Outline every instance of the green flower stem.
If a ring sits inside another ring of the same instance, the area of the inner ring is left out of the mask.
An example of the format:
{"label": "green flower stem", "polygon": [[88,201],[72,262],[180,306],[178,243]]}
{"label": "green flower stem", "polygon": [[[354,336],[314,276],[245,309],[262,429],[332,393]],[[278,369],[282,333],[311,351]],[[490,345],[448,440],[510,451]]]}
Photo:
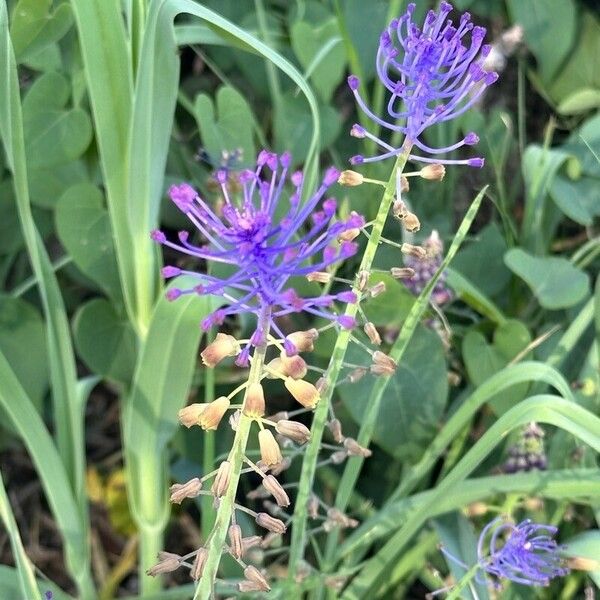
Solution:
{"label": "green flower stem", "polygon": [[[235,499],[252,422],[254,420],[244,415],[243,408],[228,459],[231,464],[231,474],[229,483],[225,494],[220,500],[214,526],[207,540],[206,545],[208,555],[201,578],[194,594],[194,600],[207,600],[213,597],[213,590],[228,530],[234,510]],[[256,348],[252,358],[244,402],[246,402],[248,386],[253,383],[259,383],[261,379],[267,346]],[[264,318],[263,322],[266,323],[264,332],[264,339],[268,339],[269,329],[269,318]]]}
{"label": "green flower stem", "polygon": [[[311,429],[311,439],[307,447],[302,469],[292,524],[292,535],[289,564],[289,578],[292,582],[304,553],[307,538],[307,504],[313,485],[319,452],[324,429],[327,418],[335,384],[339,376],[350,339],[351,330],[342,330],[338,335],[326,377],[325,389],[316,409]],[[396,179],[402,171],[407,161],[410,148],[407,144],[403,152],[397,159],[385,189],[358,272],[370,271],[393,200],[396,187]],[[355,317],[358,310],[358,304],[349,304],[345,312],[346,316]],[[354,292],[359,293],[355,287]]]}
{"label": "green flower stem", "polygon": [[[206,431],[203,437],[203,454],[202,458],[203,464],[203,476],[209,473],[214,469],[215,457],[215,431]],[[214,524],[214,514],[212,510],[212,498],[207,495],[202,497],[201,502],[201,529],[203,533],[210,531]],[[204,403],[211,403],[215,398],[215,370],[208,368],[204,370]],[[212,329],[206,341],[209,345],[215,338],[215,333]]]}
{"label": "green flower stem", "polygon": [[457,600],[461,598],[461,593],[471,582],[474,578],[479,568],[479,564],[476,564],[467,571],[456,585],[452,589],[448,595],[447,594],[446,600]]}

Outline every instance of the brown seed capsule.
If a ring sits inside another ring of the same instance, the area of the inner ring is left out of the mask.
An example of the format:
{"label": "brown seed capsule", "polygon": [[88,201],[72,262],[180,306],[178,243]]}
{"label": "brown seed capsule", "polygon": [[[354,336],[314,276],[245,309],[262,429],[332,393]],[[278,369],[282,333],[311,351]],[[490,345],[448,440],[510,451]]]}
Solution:
{"label": "brown seed capsule", "polygon": [[258,435],[261,458],[265,465],[268,466],[274,465],[283,460],[283,458],[279,447],[271,431],[267,429],[262,429]]}
{"label": "brown seed capsule", "polygon": [[208,367],[214,367],[223,359],[230,356],[237,356],[241,351],[240,345],[234,337],[228,334],[218,333],[215,340],[207,346],[201,354],[202,362]]}
{"label": "brown seed capsule", "polygon": [[421,169],[419,176],[427,180],[433,180],[440,181],[444,178],[445,174],[445,168],[443,164],[430,164]]}
{"label": "brown seed capsule", "polygon": [[245,580],[238,583],[237,586],[239,592],[245,593],[258,592],[263,591],[262,587],[258,584],[248,580]]}
{"label": "brown seed capsule", "polygon": [[181,564],[181,555],[165,552],[159,552],[158,555],[159,562],[147,570],[146,574],[150,576],[154,576],[175,571]]}
{"label": "brown seed capsule", "polygon": [[315,408],[319,400],[319,393],[314,385],[302,379],[296,380],[289,377],[285,379],[285,386],[291,394],[300,404],[306,408],[312,409]]}
{"label": "brown seed capsule", "polygon": [[368,283],[370,276],[370,275],[369,271],[365,270],[360,270],[357,276],[357,288],[360,292],[364,291]]}
{"label": "brown seed capsule", "polygon": [[216,430],[220,422],[228,409],[230,405],[230,400],[226,397],[220,397],[207,405],[198,418],[198,423],[203,430]]}
{"label": "brown seed capsule", "polygon": [[278,433],[291,439],[300,444],[304,444],[309,441],[311,436],[310,431],[306,426],[299,422],[288,420],[282,420],[277,423],[275,428]]}
{"label": "brown seed capsule", "polygon": [[360,185],[363,183],[364,179],[363,175],[359,173],[352,170],[343,170],[338,179],[338,184],[346,186],[351,186],[351,187]]}
{"label": "brown seed capsule", "polygon": [[401,220],[405,218],[408,213],[408,209],[404,201],[400,200],[396,200],[393,204],[392,209],[393,216]]}
{"label": "brown seed capsule", "polygon": [[199,478],[196,477],[183,484],[173,484],[170,488],[170,502],[180,504],[183,499],[197,497],[202,487],[202,483]]}
{"label": "brown seed capsule", "polygon": [[364,377],[368,370],[366,368],[360,367],[356,367],[348,376],[348,378],[351,383],[355,383]]}
{"label": "brown seed capsule", "polygon": [[218,470],[215,476],[211,490],[212,494],[217,498],[222,497],[225,493],[228,487],[230,479],[231,471],[231,463],[228,461],[223,461],[220,465]]}
{"label": "brown seed capsule", "polygon": [[380,295],[386,291],[386,287],[385,282],[381,281],[376,284],[369,289],[369,293],[372,298],[374,298]]}
{"label": "brown seed capsule", "polygon": [[257,535],[242,538],[242,556],[251,548],[261,545],[263,538]]}
{"label": "brown seed capsule", "polygon": [[341,423],[338,418],[334,418],[327,423],[327,427],[328,427],[334,439],[338,443],[342,443],[344,436],[342,432],[342,428]]}
{"label": "brown seed capsule", "polygon": [[354,438],[346,437],[343,442],[349,456],[356,456],[369,457],[372,455],[372,451],[358,444],[358,443]]}
{"label": "brown seed capsule", "polygon": [[404,227],[408,232],[413,233],[418,232],[421,226],[418,218],[413,212],[408,212],[402,221]]}
{"label": "brown seed capsule", "polygon": [[380,351],[375,351],[372,358],[373,362],[370,368],[371,373],[378,375],[393,375],[397,367],[397,363],[390,357],[384,353]]}
{"label": "brown seed capsule", "polygon": [[253,419],[258,419],[264,416],[265,412],[265,400],[263,388],[260,383],[251,383],[248,387],[246,397],[244,402],[243,411],[245,415]]}
{"label": "brown seed capsule", "polygon": [[314,350],[314,341],[319,337],[319,332],[314,328],[309,330],[293,332],[285,337],[295,346],[298,352],[309,352]]}
{"label": "brown seed capsule", "polygon": [[263,480],[262,484],[269,493],[273,496],[277,503],[281,507],[286,507],[290,505],[290,501],[288,496],[284,489],[273,475],[267,475]]}
{"label": "brown seed capsule", "polygon": [[178,417],[181,424],[188,428],[198,424],[200,416],[207,406],[207,404],[203,403],[194,403],[185,407],[178,412]]}
{"label": "brown seed capsule", "polygon": [[255,520],[258,525],[274,533],[282,534],[286,532],[286,527],[283,521],[279,520],[264,512],[261,512],[256,515]]}
{"label": "brown seed capsule", "polygon": [[311,519],[317,519],[319,515],[319,501],[317,496],[312,492],[307,503],[307,510],[308,514]]}
{"label": "brown seed capsule", "polygon": [[250,565],[244,569],[244,576],[250,581],[260,586],[260,590],[265,591],[270,591],[270,587],[267,581],[260,571],[254,566]]}
{"label": "brown seed capsule", "polygon": [[327,516],[330,520],[343,527],[349,527],[354,528],[358,526],[359,522],[356,520],[349,517],[338,509],[336,508],[330,508],[327,512]]}
{"label": "brown seed capsule", "polygon": [[407,267],[393,267],[390,271],[392,276],[396,279],[409,279],[415,276],[415,270],[411,268]]}
{"label": "brown seed capsule", "polygon": [[347,454],[346,450],[340,450],[331,454],[330,459],[333,464],[339,464],[343,463],[346,459],[347,458]]}
{"label": "brown seed capsule", "polygon": [[372,322],[367,322],[364,326],[364,333],[368,336],[370,341],[375,345],[379,346],[382,342],[381,338],[375,326]]}
{"label": "brown seed capsule", "polygon": [[404,242],[401,247],[401,252],[407,255],[412,256],[420,260],[424,259],[427,255],[427,251],[423,247],[410,244]]}
{"label": "brown seed capsule", "polygon": [[242,534],[241,527],[237,524],[233,524],[228,528],[229,548],[230,553],[233,557],[239,560],[243,556]]}
{"label": "brown seed capsule", "polygon": [[315,271],[306,275],[306,279],[310,282],[314,282],[321,283],[325,284],[331,282],[332,274],[325,272]]}

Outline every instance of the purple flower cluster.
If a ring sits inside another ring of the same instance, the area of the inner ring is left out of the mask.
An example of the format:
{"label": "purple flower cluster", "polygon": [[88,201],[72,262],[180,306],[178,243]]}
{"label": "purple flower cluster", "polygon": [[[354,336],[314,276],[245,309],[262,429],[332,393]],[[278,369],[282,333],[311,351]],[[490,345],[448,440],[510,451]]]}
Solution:
{"label": "purple flower cluster", "polygon": [[[265,344],[263,332],[267,324],[281,337],[285,337],[276,324],[275,318],[292,313],[304,311],[336,322],[344,328],[352,328],[355,324],[353,319],[337,315],[333,308],[334,300],[353,304],[357,299],[354,293],[349,291],[306,298],[300,297],[289,284],[289,278],[327,269],[331,265],[354,255],[358,249],[355,243],[344,239],[344,233],[362,227],[365,219],[355,213],[343,221],[334,221],[337,205],[335,198],[324,198],[327,190],[337,179],[340,173],[334,168],[328,169],[320,186],[308,196],[303,189],[304,181],[302,171],[288,175],[291,159],[287,152],[279,156],[264,150],[258,155],[256,169],[239,172],[241,199],[232,198],[225,169],[215,174],[225,203],[219,215],[186,183],[172,186],[169,191],[170,198],[192,223],[206,243],[201,245],[190,243],[188,231],[179,231],[179,244],[169,241],[162,231],[154,230],[151,235],[156,242],[200,260],[228,265],[232,273],[222,278],[200,271],[183,270],[175,266],[165,266],[162,271],[165,279],[184,274],[196,278],[199,284],[187,289],[171,288],[167,294],[171,301],[185,294],[207,294],[222,297],[226,305],[212,313],[201,322],[204,330],[221,323],[229,315],[252,313],[257,315],[257,326],[251,339],[236,361],[239,366],[247,366],[251,347]],[[284,345],[289,356],[297,350],[291,341],[286,339]],[[289,180],[295,190],[289,195],[285,188]]]}
{"label": "purple flower cluster", "polygon": [[394,19],[381,35],[377,59],[377,72],[380,81],[390,93],[387,109],[390,121],[384,120],[370,110],[358,92],[359,80],[354,76],[349,77],[348,82],[358,104],[368,117],[385,129],[404,134],[406,138],[405,144],[397,148],[385,142],[358,125],[354,125],[351,132],[354,137],[366,137],[376,142],[384,151],[382,155],[366,158],[360,155],[351,158],[353,164],[372,162],[399,155],[405,147],[415,147],[434,158],[411,155],[409,159],[429,163],[464,164],[476,167],[483,167],[483,159],[452,160],[440,159],[437,155],[478,143],[476,133],[469,133],[455,144],[441,148],[432,148],[419,139],[424,130],[432,125],[456,118],[469,109],[498,77],[497,73],[484,71],[483,63],[490,51],[490,45],[482,45],[486,30],[471,23],[469,13],[464,13],[456,26],[447,17],[453,6],[443,1],[438,12],[429,11],[421,30],[412,20],[415,4],[409,4],[406,13],[398,19]]}

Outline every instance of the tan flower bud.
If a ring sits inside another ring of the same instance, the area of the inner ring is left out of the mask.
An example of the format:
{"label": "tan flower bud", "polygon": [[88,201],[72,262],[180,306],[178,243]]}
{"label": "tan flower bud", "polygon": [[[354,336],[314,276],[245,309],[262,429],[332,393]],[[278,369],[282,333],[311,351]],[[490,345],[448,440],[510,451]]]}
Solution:
{"label": "tan flower bud", "polygon": [[263,538],[257,535],[242,538],[242,556],[251,548],[261,545]]}
{"label": "tan flower bud", "polygon": [[380,295],[386,291],[386,287],[385,282],[381,281],[376,284],[369,289],[369,293],[372,298],[374,298]]}
{"label": "tan flower bud", "polygon": [[241,416],[241,410],[237,409],[239,410],[236,410],[230,415],[229,420],[230,427],[231,427],[233,431],[237,431],[237,430]]}
{"label": "tan flower bud", "polygon": [[417,216],[413,212],[408,212],[402,221],[404,227],[408,232],[413,233],[420,231],[420,222]]}
{"label": "tan flower bud", "polygon": [[336,508],[330,508],[327,512],[327,516],[330,520],[339,525],[343,527],[349,527],[354,528],[358,526],[359,522],[356,520],[349,517],[342,512]]}
{"label": "tan flower bud", "polygon": [[600,561],[598,560],[580,556],[575,557],[569,557],[565,559],[567,567],[570,569],[585,571],[596,571],[600,570]]}
{"label": "tan flower bud", "polygon": [[397,363],[390,357],[384,353],[380,351],[375,351],[372,358],[373,360],[372,364],[370,368],[371,373],[378,375],[387,375],[389,376],[394,374],[397,367]]}
{"label": "tan flower bud", "polygon": [[200,547],[197,552],[190,573],[191,578],[195,581],[197,581],[201,578],[208,555],[208,551],[205,547]]}
{"label": "tan flower bud", "polygon": [[450,386],[455,387],[459,386],[461,382],[461,378],[460,374],[454,371],[448,371],[447,376],[448,382]]}
{"label": "tan flower bud", "polygon": [[267,581],[260,571],[256,567],[249,565],[244,570],[244,575],[246,579],[255,584],[259,586],[259,591],[270,591],[270,587]]}
{"label": "tan flower bud", "polygon": [[305,360],[301,356],[297,355],[289,357],[283,351],[278,359],[279,372],[287,377],[291,377],[294,379],[301,379],[307,374],[307,365]]}
{"label": "tan flower bud", "polygon": [[484,515],[488,512],[489,508],[488,504],[481,502],[475,502],[468,505],[465,512],[466,512],[467,516],[472,517],[476,517]]}
{"label": "tan flower bud", "polygon": [[276,413],[275,414],[268,417],[269,420],[276,423],[281,420],[285,420],[289,419],[289,413],[286,411],[280,411]]}
{"label": "tan flower bud", "polygon": [[[275,465],[272,465],[270,469],[272,474],[276,476],[280,475],[284,471],[288,469],[291,465],[291,459],[288,457],[284,457],[282,461],[281,461]],[[285,439],[287,438],[282,438]],[[291,445],[291,440],[290,443]]]}
{"label": "tan flower bud", "polygon": [[203,430],[216,430],[220,422],[228,409],[230,405],[230,400],[226,397],[220,397],[208,404],[207,404],[199,416],[198,423]]}
{"label": "tan flower bud", "polygon": [[360,292],[364,291],[368,283],[370,276],[370,275],[369,271],[365,270],[361,270],[358,274],[357,279],[357,288]]}
{"label": "tan flower bud", "polygon": [[358,442],[352,438],[348,437],[344,439],[343,444],[346,449],[349,456],[356,456],[369,457],[372,455],[372,451],[358,444]]}
{"label": "tan flower bud", "polygon": [[[342,232],[338,237],[339,240],[346,241],[351,241],[360,235],[360,228],[352,228]],[[357,217],[359,216],[355,211],[351,211],[350,216],[353,217]]]}
{"label": "tan flower bud", "polygon": [[365,332],[372,344],[379,346],[382,342],[381,338],[375,326],[372,322],[367,322],[364,326],[364,332]]}
{"label": "tan flower bud", "polygon": [[183,484],[173,484],[170,488],[170,502],[180,504],[183,499],[197,497],[202,487],[202,483],[199,478],[196,477]]}
{"label": "tan flower bud", "polygon": [[352,170],[343,170],[338,179],[338,184],[346,186],[351,186],[351,187],[360,185],[363,183],[364,179],[363,175],[359,173]]}
{"label": "tan flower bud", "polygon": [[237,524],[233,524],[228,528],[229,548],[230,554],[235,558],[239,560],[242,556],[243,552],[242,537],[242,532],[240,526]]}
{"label": "tan flower bud", "polygon": [[239,592],[245,593],[258,592],[263,591],[262,587],[258,584],[249,580],[245,580],[238,583],[237,586]]}
{"label": "tan flower bud", "polygon": [[392,207],[392,212],[395,218],[403,220],[408,213],[408,209],[404,201],[400,200],[395,200]]}
{"label": "tan flower bud", "polygon": [[282,420],[277,423],[275,428],[278,433],[291,439],[300,444],[304,444],[309,441],[311,436],[310,431],[305,425],[296,421],[286,420]]}
{"label": "tan flower bud", "polygon": [[280,449],[271,431],[267,429],[262,429],[258,435],[261,457],[265,465],[269,466],[274,465],[283,460]]}
{"label": "tan flower bud", "polygon": [[214,479],[211,491],[216,498],[222,497],[225,494],[229,484],[231,472],[231,463],[228,461],[223,461],[220,465]]}
{"label": "tan flower bud", "polygon": [[285,381],[285,386],[291,394],[300,404],[306,408],[313,409],[315,408],[319,400],[319,393],[314,385],[304,380],[295,380],[288,376]]}
{"label": "tan flower bud", "polygon": [[338,443],[342,443],[344,436],[342,432],[342,428],[341,423],[338,418],[334,418],[327,423],[327,426],[331,433],[334,439]]}
{"label": "tan flower bud", "polygon": [[306,275],[306,279],[310,282],[314,282],[321,283],[325,284],[331,282],[332,275],[329,273],[321,271],[315,271]]}
{"label": "tan flower bud", "polygon": [[393,267],[390,271],[392,276],[396,279],[409,279],[415,276],[415,270],[411,268],[407,267]]}
{"label": "tan flower bud", "polygon": [[267,475],[263,480],[262,484],[265,488],[275,499],[279,507],[286,507],[290,505],[290,501],[288,496],[284,489],[273,475]]}
{"label": "tan flower bud", "polygon": [[263,417],[265,413],[265,401],[263,388],[260,383],[251,383],[248,387],[246,397],[244,402],[243,411],[245,415],[253,419],[257,419]]}
{"label": "tan flower bud", "polygon": [[200,403],[194,403],[185,407],[178,412],[178,417],[181,424],[188,428],[198,424],[200,416],[205,409],[208,404]]}
{"label": "tan flower bud", "polygon": [[427,180],[433,180],[440,181],[444,178],[445,174],[445,168],[443,164],[431,164],[422,168],[419,176]]}
{"label": "tan flower bud", "polygon": [[337,465],[342,463],[346,460],[347,456],[347,454],[346,450],[340,450],[331,454],[330,459],[332,463]]}
{"label": "tan flower bud", "polygon": [[238,355],[241,351],[240,345],[234,337],[228,334],[218,333],[214,341],[207,346],[201,354],[202,362],[208,367],[213,367],[226,357]]}
{"label": "tan flower bud", "polygon": [[320,377],[315,383],[315,387],[317,390],[320,396],[324,395],[325,392],[327,388],[327,379],[324,377]]}
{"label": "tan flower bud", "polygon": [[319,336],[318,330],[313,328],[309,330],[294,332],[286,336],[289,341],[293,343],[299,353],[300,352],[313,351],[314,347],[314,342]]}
{"label": "tan flower bud", "polygon": [[319,515],[319,501],[317,496],[312,492],[307,503],[307,510],[308,514],[311,519],[317,519]]}
{"label": "tan flower bud", "polygon": [[286,527],[284,523],[280,520],[273,517],[267,513],[261,512],[256,515],[255,520],[258,525],[274,533],[281,534],[286,533]]}
{"label": "tan flower bud", "polygon": [[407,255],[412,256],[420,260],[426,258],[427,254],[426,250],[422,247],[406,243],[403,243],[401,247],[401,252]]}
{"label": "tan flower bud", "polygon": [[153,577],[158,575],[175,571],[181,564],[181,556],[172,553],[164,552],[159,552],[158,556],[159,562],[147,570],[146,574]]}
{"label": "tan flower bud", "polygon": [[366,368],[360,367],[356,367],[348,376],[348,377],[351,383],[355,383],[364,377],[368,370]]}

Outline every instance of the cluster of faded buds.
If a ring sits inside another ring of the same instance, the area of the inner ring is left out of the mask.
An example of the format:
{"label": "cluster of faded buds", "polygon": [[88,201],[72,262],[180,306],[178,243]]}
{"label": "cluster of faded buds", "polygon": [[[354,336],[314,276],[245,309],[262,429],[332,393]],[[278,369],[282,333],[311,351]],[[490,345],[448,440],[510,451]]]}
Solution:
{"label": "cluster of faded buds", "polygon": [[516,443],[508,448],[508,457],[501,470],[506,473],[527,472],[533,470],[545,470],[547,467],[547,459],[544,446],[544,440],[545,434],[542,428],[537,423],[533,422],[523,428]]}

